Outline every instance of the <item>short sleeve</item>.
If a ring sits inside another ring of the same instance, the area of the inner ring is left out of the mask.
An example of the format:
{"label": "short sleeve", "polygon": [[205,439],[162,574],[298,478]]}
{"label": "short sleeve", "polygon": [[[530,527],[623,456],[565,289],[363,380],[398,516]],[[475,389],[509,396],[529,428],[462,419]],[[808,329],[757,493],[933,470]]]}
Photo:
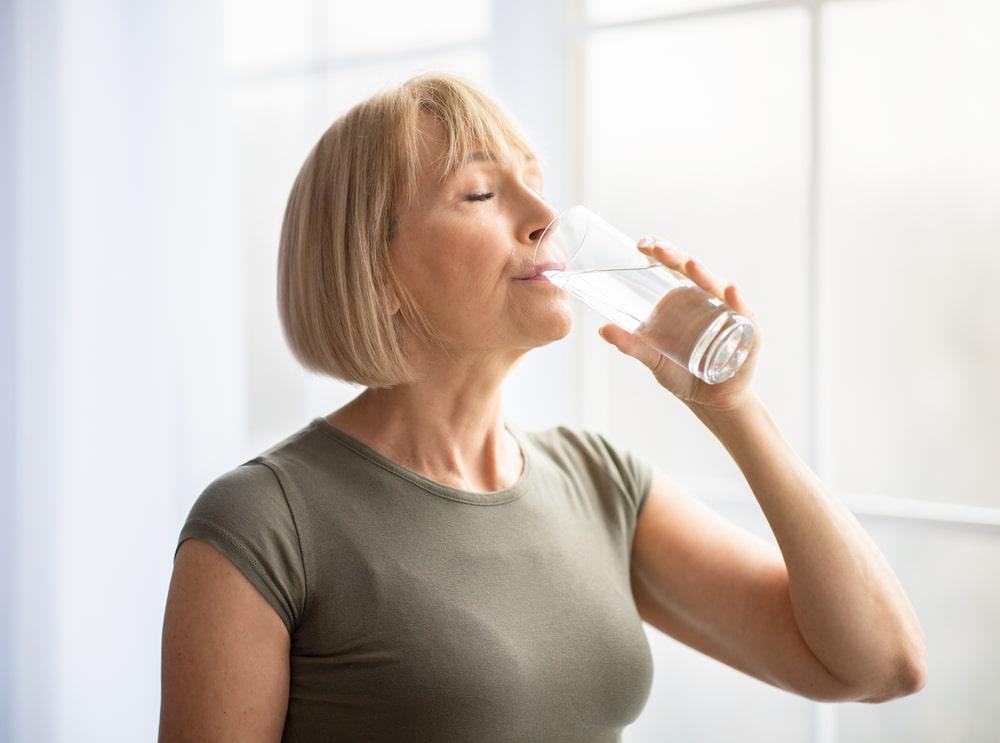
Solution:
{"label": "short sleeve", "polygon": [[195,501],[181,530],[174,556],[182,543],[188,538],[198,538],[210,544],[227,557],[257,589],[275,610],[292,635],[305,606],[306,580],[299,536],[292,513],[278,478],[267,464],[249,461],[214,479]]}
{"label": "short sleeve", "polygon": [[649,495],[653,477],[653,466],[646,460],[631,449],[617,445],[601,434],[595,433],[596,438],[600,441],[609,454],[618,471],[633,506],[634,513],[637,519]]}

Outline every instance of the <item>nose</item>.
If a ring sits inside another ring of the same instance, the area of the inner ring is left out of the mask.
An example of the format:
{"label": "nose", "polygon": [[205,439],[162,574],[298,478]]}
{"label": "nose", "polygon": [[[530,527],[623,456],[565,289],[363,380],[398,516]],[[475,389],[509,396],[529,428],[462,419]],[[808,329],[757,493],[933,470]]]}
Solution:
{"label": "nose", "polygon": [[536,207],[532,212],[528,222],[528,241],[533,245],[541,236],[549,224],[556,218],[558,213],[540,196],[536,199]]}

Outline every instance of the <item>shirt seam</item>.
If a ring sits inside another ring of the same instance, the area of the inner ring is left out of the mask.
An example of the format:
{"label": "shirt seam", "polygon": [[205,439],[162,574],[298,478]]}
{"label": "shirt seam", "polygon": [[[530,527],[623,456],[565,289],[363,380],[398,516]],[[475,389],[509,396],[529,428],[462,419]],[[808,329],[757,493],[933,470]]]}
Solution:
{"label": "shirt seam", "polygon": [[627,480],[635,481],[635,472],[626,460],[626,455],[623,450],[611,444],[603,434],[595,431],[593,433],[601,442],[604,450],[619,476],[612,479],[621,494],[631,506],[633,517],[637,522],[639,512],[644,502],[644,497],[648,492],[648,488],[644,491],[630,491]]}
{"label": "shirt seam", "polygon": [[[280,604],[281,592],[276,584],[267,576],[267,572],[264,567],[238,537],[225,528],[218,525],[212,521],[200,518],[193,518],[188,521],[189,524],[205,527],[228,542],[252,567]],[[281,610],[283,620],[287,622],[290,633],[294,626],[294,622],[282,605]],[[191,538],[198,538],[193,534]]]}
{"label": "shirt seam", "polygon": [[383,463],[372,457],[366,452],[354,446],[349,442],[343,440],[331,432],[331,437],[340,444],[385,471],[404,479],[428,493],[445,499],[470,505],[485,506],[503,505],[521,497],[521,487],[524,483],[519,483],[515,493],[504,500],[493,502],[482,502],[459,497],[432,489],[425,484],[414,478],[404,471],[398,471],[387,466]]}
{"label": "shirt seam", "polygon": [[265,454],[252,463],[264,465],[273,475],[280,489],[291,519],[295,533],[302,571],[303,579],[303,597],[300,612],[300,620],[306,613],[310,595],[309,590],[310,585],[301,534],[294,511],[289,500],[287,493],[276,468],[265,459]]}

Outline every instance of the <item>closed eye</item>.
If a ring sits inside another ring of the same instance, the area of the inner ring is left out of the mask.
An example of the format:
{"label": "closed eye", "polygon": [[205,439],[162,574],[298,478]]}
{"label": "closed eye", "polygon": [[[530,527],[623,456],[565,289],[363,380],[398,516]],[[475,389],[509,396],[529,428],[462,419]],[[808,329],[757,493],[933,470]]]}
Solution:
{"label": "closed eye", "polygon": [[494,196],[494,192],[485,192],[483,193],[475,194],[471,194],[466,196],[466,200],[471,201],[485,201]]}

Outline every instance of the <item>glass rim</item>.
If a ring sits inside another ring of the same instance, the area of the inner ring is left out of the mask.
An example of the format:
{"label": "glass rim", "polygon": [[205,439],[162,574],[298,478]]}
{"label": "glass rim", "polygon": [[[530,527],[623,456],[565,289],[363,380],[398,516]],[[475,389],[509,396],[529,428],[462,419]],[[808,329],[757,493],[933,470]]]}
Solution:
{"label": "glass rim", "polygon": [[[539,248],[552,229],[553,225],[561,222],[567,214],[576,210],[580,210],[591,215],[595,214],[590,208],[583,204],[578,203],[565,208],[558,212],[543,229],[541,234],[534,243],[533,255],[533,259],[537,262]],[[584,243],[589,230],[589,221],[586,230],[574,248],[573,254],[564,256],[565,263],[569,263],[576,254],[580,251],[580,246]]]}

